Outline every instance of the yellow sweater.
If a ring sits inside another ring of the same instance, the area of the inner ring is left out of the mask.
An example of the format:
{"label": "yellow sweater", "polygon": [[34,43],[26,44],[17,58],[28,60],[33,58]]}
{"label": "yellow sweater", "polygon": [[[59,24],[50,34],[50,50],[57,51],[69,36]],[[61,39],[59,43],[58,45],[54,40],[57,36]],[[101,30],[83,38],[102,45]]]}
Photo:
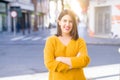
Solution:
{"label": "yellow sweater", "polygon": [[[45,45],[44,52],[44,62],[46,67],[49,71],[49,80],[86,80],[85,76],[84,75],[83,68],[87,66],[89,64],[90,60],[89,56],[88,56],[86,44],[84,40],[80,38],[77,40],[76,41],[72,39],[68,44],[67,46],[66,46],[59,40],[57,36],[52,36],[48,38]],[[57,57],[59,56],[70,57],[71,59],[72,65],[72,69],[70,69],[68,65],[61,62],[55,60],[56,56]],[[79,57],[76,57],[77,53],[81,52],[79,53],[81,53]]]}

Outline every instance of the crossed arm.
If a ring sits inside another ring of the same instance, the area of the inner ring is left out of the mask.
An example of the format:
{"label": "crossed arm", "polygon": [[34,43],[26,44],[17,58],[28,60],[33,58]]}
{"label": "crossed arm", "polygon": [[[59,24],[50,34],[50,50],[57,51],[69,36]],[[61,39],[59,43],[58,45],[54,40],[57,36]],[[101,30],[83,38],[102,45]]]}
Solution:
{"label": "crossed arm", "polygon": [[[68,65],[69,65],[69,67],[71,70],[72,66],[71,58],[67,57],[58,57],[57,56],[56,61],[59,61]],[[80,53],[78,53],[76,57],[80,57]]]}

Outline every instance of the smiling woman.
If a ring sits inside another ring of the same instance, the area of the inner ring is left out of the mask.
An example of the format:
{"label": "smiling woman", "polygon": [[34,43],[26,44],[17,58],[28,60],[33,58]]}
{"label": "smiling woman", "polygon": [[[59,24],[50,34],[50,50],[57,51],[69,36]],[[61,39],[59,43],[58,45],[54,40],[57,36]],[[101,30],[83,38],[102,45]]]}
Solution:
{"label": "smiling woman", "polygon": [[47,38],[46,43],[44,49],[44,63],[49,72],[49,80],[86,80],[86,78],[84,74],[83,68],[87,66],[89,64],[90,60],[90,58],[87,51],[87,48],[85,40],[81,38],[79,38],[77,30],[77,26],[76,17],[74,13],[70,10],[63,10],[58,17],[57,26],[57,31],[56,35],[50,36],[51,37]]}

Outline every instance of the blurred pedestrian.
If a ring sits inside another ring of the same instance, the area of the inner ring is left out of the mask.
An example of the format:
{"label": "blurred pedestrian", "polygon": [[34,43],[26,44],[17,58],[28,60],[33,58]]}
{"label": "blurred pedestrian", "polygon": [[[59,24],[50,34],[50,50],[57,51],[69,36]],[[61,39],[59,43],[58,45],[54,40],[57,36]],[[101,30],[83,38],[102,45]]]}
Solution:
{"label": "blurred pedestrian", "polygon": [[77,30],[77,24],[75,14],[70,10],[63,10],[60,14],[58,18],[57,25],[57,34],[49,37],[48,38],[46,41],[46,43],[44,49],[44,62],[46,67],[49,71],[49,80],[86,80],[83,69],[85,67],[89,64],[90,60],[90,58],[87,51],[87,48],[85,40],[81,38],[79,38]]}
{"label": "blurred pedestrian", "polygon": [[85,38],[86,32],[87,34],[86,29],[86,24],[84,22],[80,21],[78,25],[78,33],[79,37],[84,38]]}

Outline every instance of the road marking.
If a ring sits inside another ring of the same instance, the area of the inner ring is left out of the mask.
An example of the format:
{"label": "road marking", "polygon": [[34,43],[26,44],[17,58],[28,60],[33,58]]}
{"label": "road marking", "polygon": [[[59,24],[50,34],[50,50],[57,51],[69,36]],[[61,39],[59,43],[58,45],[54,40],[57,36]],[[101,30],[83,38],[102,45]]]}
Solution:
{"label": "road marking", "polygon": [[23,41],[30,40],[34,41],[39,40],[43,37],[29,37],[21,36],[17,36],[19,37],[15,37],[11,39],[11,41],[15,41],[22,40]]}
{"label": "road marking", "polygon": [[120,48],[118,48],[118,51],[120,55]]}
{"label": "road marking", "polygon": [[33,37],[26,37],[22,39],[20,39],[24,41],[27,40],[31,39]]}
{"label": "road marking", "polygon": [[17,36],[19,37],[15,37],[10,40],[13,41],[19,40],[25,37],[26,36]]}
{"label": "road marking", "polygon": [[47,40],[48,37],[47,37],[42,40]]}
{"label": "road marking", "polygon": [[41,37],[36,37],[31,40],[34,41],[41,39]]}

